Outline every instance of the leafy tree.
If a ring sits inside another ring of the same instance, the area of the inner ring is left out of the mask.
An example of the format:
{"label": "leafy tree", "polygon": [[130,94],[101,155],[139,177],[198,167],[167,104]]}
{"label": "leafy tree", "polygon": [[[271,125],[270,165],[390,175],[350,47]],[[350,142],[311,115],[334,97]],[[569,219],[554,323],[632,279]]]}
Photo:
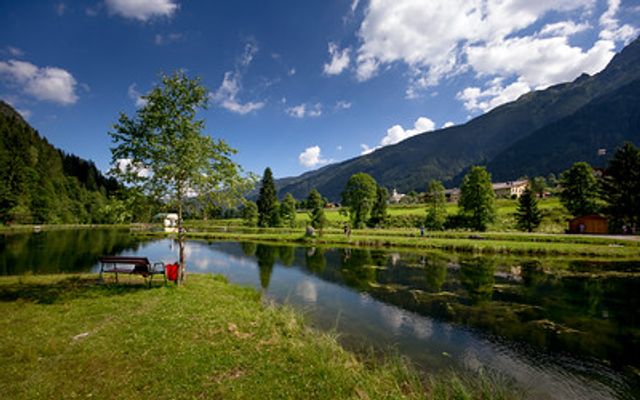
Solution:
{"label": "leafy tree", "polygon": [[241,168],[229,158],[235,151],[222,140],[216,140],[202,133],[205,128],[204,120],[196,118],[197,110],[207,107],[208,91],[197,79],[191,79],[183,72],[177,72],[171,75],[163,75],[159,84],[143,97],[148,103],[137,110],[134,118],[122,113],[110,134],[115,145],[112,149],[112,172],[129,184],[140,188],[144,194],[156,199],[162,199],[178,209],[178,231],[180,262],[180,284],[185,280],[185,259],[183,219],[183,209],[186,199],[194,194],[206,192],[213,193],[232,187],[244,179],[240,177]]}
{"label": "leafy tree", "polygon": [[382,225],[386,222],[388,218],[387,209],[387,203],[389,196],[388,190],[382,186],[377,186],[375,202],[371,211],[371,216],[369,220],[369,225],[373,227]]}
{"label": "leafy tree", "polygon": [[446,208],[445,189],[442,183],[437,180],[432,180],[429,184],[427,195],[427,213],[425,221],[425,227],[431,230],[443,230],[447,215]]}
{"label": "leafy tree", "polygon": [[560,198],[561,202],[570,213],[575,216],[587,215],[592,214],[598,211],[599,188],[597,180],[590,165],[585,162],[575,162],[573,166],[561,174],[560,183],[562,187],[560,194]]}
{"label": "leafy tree", "polygon": [[271,169],[267,167],[264,172],[262,183],[257,202],[259,216],[258,219],[258,226],[263,227],[274,227],[280,225],[279,207],[275,185]]}
{"label": "leafy tree", "polygon": [[290,193],[287,193],[282,201],[280,205],[280,216],[282,223],[286,226],[291,227],[295,227],[296,213],[296,201]]}
{"label": "leafy tree", "polygon": [[245,226],[254,227],[257,225],[258,215],[258,208],[255,202],[251,201],[246,201],[242,209],[241,215]]}
{"label": "leafy tree", "polygon": [[616,226],[620,228],[624,225],[631,227],[636,227],[640,226],[640,150],[631,143],[627,142],[620,148],[616,152],[610,161],[603,180],[603,193],[605,201],[607,202],[606,211]]}
{"label": "leafy tree", "polygon": [[350,177],[342,194],[342,203],[348,210],[349,216],[353,227],[358,228],[362,227],[368,219],[376,199],[377,191],[377,184],[373,177],[365,173],[356,173]]}
{"label": "leafy tree", "polygon": [[540,212],[535,194],[528,188],[527,188],[520,197],[516,215],[517,227],[522,230],[530,232],[534,230],[540,225],[542,217]]}
{"label": "leafy tree", "polygon": [[308,197],[307,201],[307,205],[309,209],[310,223],[313,228],[319,230],[320,234],[322,234],[322,231],[326,224],[327,220],[324,212],[324,208],[325,202],[320,193],[316,189],[312,189]]}
{"label": "leafy tree", "polygon": [[491,177],[484,167],[474,166],[464,178],[460,190],[460,195],[459,204],[462,216],[466,218],[471,228],[481,231],[486,230],[488,224],[494,221],[496,216],[495,205],[495,194],[492,187],[491,181]]}

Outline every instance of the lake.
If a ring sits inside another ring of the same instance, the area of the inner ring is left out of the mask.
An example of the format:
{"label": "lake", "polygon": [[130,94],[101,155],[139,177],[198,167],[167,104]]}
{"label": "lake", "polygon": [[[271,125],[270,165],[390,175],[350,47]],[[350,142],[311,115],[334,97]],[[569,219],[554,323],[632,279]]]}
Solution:
{"label": "lake", "polygon": [[[382,351],[396,351],[411,358],[421,369],[434,373],[448,370],[490,373],[521,388],[531,399],[640,399],[640,263],[506,257],[483,257],[466,254],[395,252],[373,249],[348,249],[278,246],[250,243],[190,241],[186,245],[189,273],[223,273],[231,282],[261,290],[269,301],[289,304],[304,312],[312,325],[323,330],[336,331],[343,345],[357,351],[372,348]],[[0,235],[0,274],[78,273],[98,270],[97,258],[101,255],[141,255],[153,261],[175,262],[179,246],[171,239],[139,240],[123,230],[85,229],[6,234]]]}

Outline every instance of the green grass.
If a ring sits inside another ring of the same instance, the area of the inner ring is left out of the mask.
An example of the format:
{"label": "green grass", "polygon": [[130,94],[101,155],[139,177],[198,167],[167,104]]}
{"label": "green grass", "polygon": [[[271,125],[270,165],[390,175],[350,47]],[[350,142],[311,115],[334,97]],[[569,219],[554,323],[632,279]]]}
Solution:
{"label": "green grass", "polygon": [[3,398],[20,399],[111,398],[197,399],[201,398],[248,399],[396,399],[409,398],[460,399],[509,399],[514,395],[483,378],[462,381],[455,377],[421,377],[406,361],[394,356],[386,359],[362,359],[341,348],[334,337],[308,328],[299,314],[288,308],[265,305],[257,291],[228,284],[223,278],[191,274],[183,287],[170,286],[147,289],[139,281],[122,284],[100,284],[94,275],[0,277],[0,392]]}

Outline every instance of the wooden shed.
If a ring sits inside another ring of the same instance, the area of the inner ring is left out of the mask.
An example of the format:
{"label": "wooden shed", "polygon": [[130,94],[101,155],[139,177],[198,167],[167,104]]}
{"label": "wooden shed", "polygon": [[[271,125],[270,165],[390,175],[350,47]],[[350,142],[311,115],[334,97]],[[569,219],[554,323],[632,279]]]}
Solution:
{"label": "wooden shed", "polygon": [[587,215],[574,218],[569,221],[569,233],[601,234],[608,234],[608,220],[604,217],[600,215],[596,214]]}

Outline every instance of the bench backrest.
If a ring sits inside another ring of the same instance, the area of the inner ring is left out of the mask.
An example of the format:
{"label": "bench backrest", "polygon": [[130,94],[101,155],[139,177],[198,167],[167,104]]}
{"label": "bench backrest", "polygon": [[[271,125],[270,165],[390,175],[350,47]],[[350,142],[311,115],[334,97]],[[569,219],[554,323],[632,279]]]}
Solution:
{"label": "bench backrest", "polygon": [[150,261],[145,257],[118,256],[104,256],[99,258],[99,262],[106,264],[125,264],[145,266],[150,267],[151,265]]}

